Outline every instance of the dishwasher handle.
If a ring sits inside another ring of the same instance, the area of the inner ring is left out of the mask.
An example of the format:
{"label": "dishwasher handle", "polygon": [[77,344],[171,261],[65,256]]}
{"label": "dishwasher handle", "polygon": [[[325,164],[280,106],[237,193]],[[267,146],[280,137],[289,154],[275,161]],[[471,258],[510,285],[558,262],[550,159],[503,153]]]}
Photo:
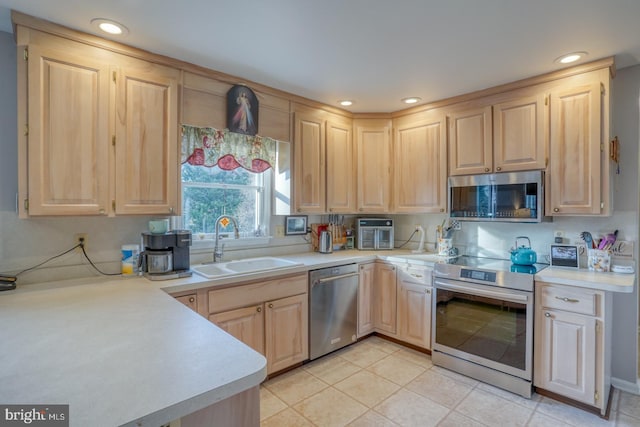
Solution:
{"label": "dishwasher handle", "polygon": [[322,278],[317,280],[315,283],[321,284],[338,280],[351,277],[355,277],[359,275],[360,274],[356,272],[354,273],[350,273],[339,275]]}

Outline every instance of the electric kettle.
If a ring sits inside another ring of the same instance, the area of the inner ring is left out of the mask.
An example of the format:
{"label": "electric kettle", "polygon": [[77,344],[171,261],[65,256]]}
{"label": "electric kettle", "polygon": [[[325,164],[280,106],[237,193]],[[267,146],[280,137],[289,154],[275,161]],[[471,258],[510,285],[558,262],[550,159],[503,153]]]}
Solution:
{"label": "electric kettle", "polygon": [[333,253],[333,244],[332,233],[329,231],[321,231],[318,242],[318,249],[320,253]]}
{"label": "electric kettle", "polygon": [[[511,262],[516,265],[529,266],[533,265],[537,260],[537,256],[536,252],[531,249],[531,245],[529,237],[524,236],[520,236],[516,238],[515,244],[515,248],[511,248]],[[528,243],[528,246],[522,245],[518,247],[518,239],[526,239]]]}

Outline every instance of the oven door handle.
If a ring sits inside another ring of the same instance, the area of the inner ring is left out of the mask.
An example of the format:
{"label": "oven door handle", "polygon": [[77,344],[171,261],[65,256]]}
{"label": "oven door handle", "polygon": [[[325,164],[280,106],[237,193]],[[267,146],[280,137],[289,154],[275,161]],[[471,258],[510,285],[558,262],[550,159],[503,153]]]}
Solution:
{"label": "oven door handle", "polygon": [[458,291],[470,294],[512,301],[515,302],[528,302],[530,296],[501,292],[496,292],[488,290],[482,290],[475,288],[471,288],[441,281],[436,279],[434,282],[435,288],[440,289]]}

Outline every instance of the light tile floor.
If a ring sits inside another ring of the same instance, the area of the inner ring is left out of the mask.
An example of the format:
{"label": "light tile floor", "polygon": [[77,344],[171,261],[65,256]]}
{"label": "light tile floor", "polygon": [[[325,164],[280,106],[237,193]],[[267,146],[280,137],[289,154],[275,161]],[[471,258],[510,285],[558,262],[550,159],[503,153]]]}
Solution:
{"label": "light tile floor", "polygon": [[614,390],[611,416],[609,421],[584,411],[536,394],[530,400],[433,365],[429,356],[406,348],[378,337],[372,337],[265,382],[261,387],[261,427],[342,426],[382,427],[391,426],[448,426],[452,427],[477,426],[526,426],[553,427],[616,426],[623,427],[640,426],[640,396]]}

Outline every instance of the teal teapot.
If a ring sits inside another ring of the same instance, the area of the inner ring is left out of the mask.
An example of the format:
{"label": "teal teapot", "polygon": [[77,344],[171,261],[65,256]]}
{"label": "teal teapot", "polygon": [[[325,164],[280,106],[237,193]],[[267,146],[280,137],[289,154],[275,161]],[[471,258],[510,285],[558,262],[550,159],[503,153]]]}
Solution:
{"label": "teal teapot", "polygon": [[[537,256],[536,252],[531,249],[531,245],[529,237],[524,236],[518,236],[515,241],[515,248],[512,248],[510,252],[511,254],[511,262],[516,265],[531,266],[537,262]],[[527,247],[524,245],[518,246],[518,239],[526,239],[528,243]]]}

